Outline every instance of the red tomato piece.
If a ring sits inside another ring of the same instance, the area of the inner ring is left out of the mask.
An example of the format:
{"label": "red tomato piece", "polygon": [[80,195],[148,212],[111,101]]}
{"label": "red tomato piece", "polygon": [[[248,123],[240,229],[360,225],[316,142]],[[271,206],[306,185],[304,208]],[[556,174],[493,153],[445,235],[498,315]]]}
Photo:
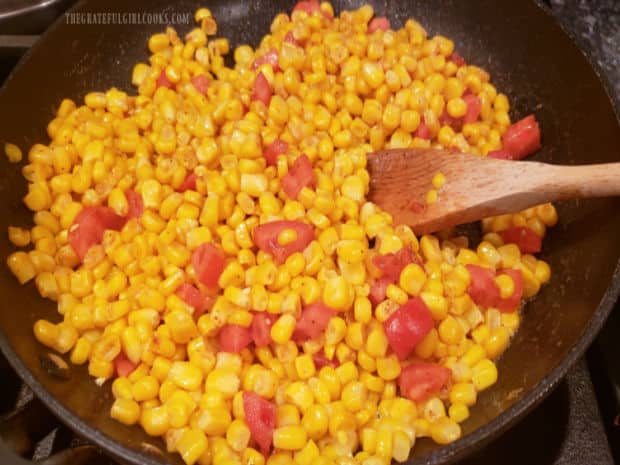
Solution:
{"label": "red tomato piece", "polygon": [[513,160],[513,158],[511,154],[505,150],[501,149],[497,150],[488,152],[487,157],[491,158],[509,160]]}
{"label": "red tomato piece", "polygon": [[291,30],[285,35],[284,41],[292,44],[296,46],[300,46],[300,45],[299,41],[296,40]]}
{"label": "red tomato piece", "polygon": [[319,302],[318,302],[305,306],[302,311],[301,316],[297,322],[293,335],[293,339],[298,342],[316,338],[321,335],[327,326],[330,319],[338,314],[337,312],[329,307]]}
{"label": "red tomato piece", "polygon": [[481,107],[481,102],[478,96],[470,93],[462,97],[465,102],[467,106],[467,110],[465,115],[463,118],[463,123],[472,123],[477,121],[480,115]]}
{"label": "red tomato piece", "polygon": [[158,77],[156,81],[156,86],[157,88],[161,87],[165,87],[167,88],[172,89],[176,86],[166,77],[165,71],[162,71]]}
{"label": "red tomato piece", "polygon": [[260,66],[264,64],[270,64],[274,72],[281,71],[278,62],[279,58],[278,51],[274,48],[272,48],[264,55],[256,59],[252,65],[252,69],[256,69]]}
{"label": "red tomato piece", "polygon": [[454,52],[448,57],[448,61],[451,61],[460,67],[466,65],[466,61],[461,55],[456,52]]}
{"label": "red tomato piece", "polygon": [[335,368],[339,366],[339,361],[335,358],[331,359],[333,360],[328,359],[323,350],[313,355],[313,359],[316,369],[319,370],[325,366],[331,366]]}
{"label": "red tomato piece", "polygon": [[499,310],[503,312],[513,312],[518,309],[523,293],[523,278],[521,270],[511,269],[504,269],[499,271],[498,275],[506,274],[512,278],[514,285],[514,291],[512,296],[507,298],[500,298],[496,305]]}
{"label": "red tomato piece", "polygon": [[402,369],[399,379],[400,394],[414,401],[421,401],[425,400],[433,394],[439,392],[447,386],[450,380],[452,373],[450,369],[446,368],[439,364],[422,362],[415,362]]}
{"label": "red tomato piece", "polygon": [[476,265],[468,264],[466,267],[470,274],[471,281],[467,291],[474,302],[479,305],[486,308],[491,307],[495,307],[500,298],[500,292],[498,287],[494,280],[496,274],[494,270],[481,267]]}
{"label": "red tomato piece", "polygon": [[208,87],[209,84],[206,76],[202,74],[196,76],[191,79],[191,81],[195,89],[200,93],[204,95],[206,95]]}
{"label": "red tomato piece", "polygon": [[292,199],[296,199],[299,193],[303,187],[314,185],[314,174],[310,160],[305,154],[303,154],[297,158],[292,166],[282,180],[282,188],[287,195]]}
{"label": "red tomato piece", "polygon": [[105,230],[119,230],[126,224],[126,218],[116,214],[112,208],[101,206],[83,208],[75,219],[68,236],[69,242],[72,247],[81,260],[83,260],[91,246],[101,244]]}
{"label": "red tomato piece", "polygon": [[276,139],[269,145],[263,150],[263,155],[266,160],[268,166],[275,166],[277,162],[277,156],[281,154],[285,154],[288,150],[288,143],[280,139]]}
{"label": "red tomato piece", "polygon": [[530,155],[541,148],[541,134],[539,125],[534,115],[530,115],[511,125],[505,133],[502,138],[503,149],[510,153],[513,160],[520,160]]}
{"label": "red tomato piece", "polygon": [[386,31],[390,29],[391,27],[390,21],[385,17],[375,17],[368,23],[367,31],[369,34],[373,33],[378,30]]}
{"label": "red tomato piece", "polygon": [[203,283],[206,286],[212,288],[216,287],[219,278],[225,266],[225,257],[222,251],[209,243],[206,243],[199,246],[192,254],[191,261],[199,281]]}
{"label": "red tomato piece", "polygon": [[264,455],[268,454],[271,447],[273,434],[276,424],[276,408],[274,404],[255,393],[246,391],[242,394],[245,419],[252,437],[256,442]]}
{"label": "red tomato piece", "polygon": [[223,352],[238,353],[246,347],[252,342],[252,335],[250,329],[236,324],[225,324],[220,330],[218,336],[220,347]]}
{"label": "red tomato piece", "polygon": [[515,226],[499,232],[499,234],[505,243],[511,243],[516,244],[522,253],[527,254],[537,253],[541,251],[542,243],[542,238],[531,229],[523,226]]}
{"label": "red tomato piece", "polygon": [[175,294],[179,297],[185,302],[196,310],[202,308],[204,304],[204,298],[202,294],[199,289],[192,285],[188,283],[183,283],[176,289]]}
{"label": "red tomato piece", "polygon": [[403,268],[410,263],[416,261],[416,258],[413,253],[408,247],[404,247],[395,253],[391,253],[384,255],[377,255],[373,257],[372,262],[378,269],[382,271],[382,278],[386,278],[392,283],[399,281],[400,274]]}
{"label": "red tomato piece", "polygon": [[418,297],[414,297],[408,301],[393,313],[383,324],[384,329],[390,346],[400,360],[404,360],[434,326],[432,315],[422,299]]}
{"label": "red tomato piece", "polygon": [[305,11],[308,15],[312,15],[315,12],[320,11],[320,5],[318,0],[304,0],[297,2],[292,11],[292,12],[299,11]]}
{"label": "red tomato piece", "polygon": [[269,313],[263,312],[255,312],[253,316],[251,327],[252,338],[257,348],[258,347],[263,347],[269,345],[272,341],[270,333],[271,327],[275,321],[275,317]]}
{"label": "red tomato piece", "polygon": [[431,136],[430,131],[425,123],[426,122],[420,122],[419,126],[418,127],[414,133],[414,137],[416,137],[427,140],[430,140]]}
{"label": "red tomato piece", "polygon": [[251,100],[258,100],[263,102],[267,107],[271,99],[273,93],[270,85],[263,73],[259,73],[256,77],[254,84],[253,91],[251,95]]}
{"label": "red tomato piece", "polygon": [[388,278],[381,278],[374,281],[370,287],[369,298],[374,307],[386,299],[386,292],[388,285],[394,282]]}
{"label": "red tomato piece", "polygon": [[449,115],[445,107],[439,119],[439,121],[442,125],[446,125],[452,127],[456,132],[461,131],[463,123],[463,118],[455,118]]}
{"label": "red tomato piece", "polygon": [[[298,221],[273,221],[255,227],[253,233],[253,241],[259,248],[265,252],[270,253],[278,264],[282,264],[288,256],[296,252],[302,252],[306,247],[314,238],[314,231],[312,226]],[[283,246],[278,243],[278,234],[285,229],[292,229],[296,231],[297,235],[297,239],[291,243]]]}
{"label": "red tomato piece", "polygon": [[196,190],[196,184],[197,178],[196,174],[192,172],[187,176],[183,182],[179,187],[176,191],[182,193],[188,190]]}
{"label": "red tomato piece", "polygon": [[120,377],[127,377],[136,369],[138,365],[129,360],[123,351],[121,351],[118,356],[114,360],[114,365],[116,373]]}
{"label": "red tomato piece", "polygon": [[140,218],[144,210],[144,206],[143,201],[141,195],[136,192],[132,189],[128,189],[124,192],[127,199],[129,208],[128,211],[127,218]]}

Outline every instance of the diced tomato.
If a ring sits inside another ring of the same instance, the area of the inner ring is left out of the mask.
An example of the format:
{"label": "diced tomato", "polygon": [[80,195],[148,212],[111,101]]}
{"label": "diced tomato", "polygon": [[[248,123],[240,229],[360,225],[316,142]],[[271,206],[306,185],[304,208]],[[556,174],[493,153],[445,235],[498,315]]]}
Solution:
{"label": "diced tomato", "polygon": [[418,297],[414,297],[401,306],[382,324],[388,340],[389,345],[400,360],[404,360],[434,326],[432,315],[422,299]]}
{"label": "diced tomato", "polygon": [[252,65],[252,69],[256,69],[260,66],[264,64],[270,64],[274,72],[281,71],[278,62],[279,58],[278,51],[274,48],[272,48],[264,55],[256,59]]}
{"label": "diced tomato", "polygon": [[222,251],[209,243],[201,244],[192,254],[191,261],[199,281],[209,288],[213,288],[217,286],[218,280],[225,266],[225,257]]}
{"label": "diced tomato", "polygon": [[138,364],[134,363],[130,360],[127,357],[123,351],[121,351],[118,356],[114,360],[114,365],[116,373],[120,377],[127,377],[137,368]]}
{"label": "diced tomato", "polygon": [[195,89],[200,93],[204,95],[206,95],[208,88],[209,83],[206,76],[202,74],[192,77],[191,81]]}
{"label": "diced tomato", "polygon": [[72,247],[81,260],[83,260],[91,246],[101,244],[105,230],[120,230],[125,224],[127,219],[115,213],[113,209],[109,207],[100,206],[83,208],[76,217],[72,226],[69,231],[69,242]]}
{"label": "diced tomato", "polygon": [[252,335],[250,329],[236,324],[225,324],[220,330],[218,336],[221,351],[233,353],[239,353],[252,342]]}
{"label": "diced tomato", "polygon": [[385,300],[386,296],[387,287],[394,282],[388,278],[381,278],[374,281],[371,285],[369,294],[369,298],[372,304],[375,306]]}
{"label": "diced tomato", "polygon": [[449,115],[445,107],[438,121],[443,125],[449,126],[456,131],[461,131],[463,123],[463,118],[455,118]]}
{"label": "diced tomato", "polygon": [[430,140],[431,136],[430,131],[425,123],[426,122],[420,122],[419,126],[418,127],[414,133],[414,137],[416,137],[427,140]]}
{"label": "diced tomato", "polygon": [[327,326],[330,319],[338,314],[337,312],[331,308],[319,302],[318,302],[305,306],[302,311],[301,316],[297,322],[293,335],[293,339],[299,342],[311,339],[314,339],[321,335]]}
{"label": "diced tomato", "polygon": [[331,366],[335,368],[339,366],[339,361],[335,358],[331,359],[333,360],[328,359],[323,350],[313,355],[313,359],[315,366],[317,370],[322,368],[325,366]]}
{"label": "diced tomato", "polygon": [[258,347],[263,347],[269,345],[272,341],[270,333],[271,327],[275,321],[275,317],[269,313],[263,312],[254,312],[251,327],[252,338],[257,348]]}
{"label": "diced tomato", "polygon": [[[290,255],[296,252],[302,252],[306,247],[314,238],[314,232],[313,227],[305,223],[294,221],[274,221],[256,226],[253,231],[253,241],[259,248],[265,252],[270,253],[278,264],[282,264]],[[285,229],[293,229],[297,234],[297,239],[291,243],[284,245],[278,244],[278,235]]]}
{"label": "diced tomato", "polygon": [[390,21],[385,17],[375,17],[368,23],[367,31],[369,34],[373,33],[378,30],[386,31],[390,29],[391,27]]}
{"label": "diced tomato", "polygon": [[285,154],[288,150],[288,143],[280,139],[276,139],[269,145],[264,149],[263,154],[264,157],[268,166],[275,166],[277,162],[277,156],[281,154]]}
{"label": "diced tomato", "polygon": [[246,391],[242,394],[245,419],[252,437],[257,444],[264,455],[268,454],[271,447],[273,434],[276,424],[276,408],[274,404],[255,393]]}
{"label": "diced tomato", "polygon": [[508,298],[500,298],[495,306],[502,312],[513,312],[518,309],[523,292],[523,276],[521,270],[511,269],[504,269],[498,272],[498,275],[506,274],[512,278],[514,285],[514,291],[512,296]]}
{"label": "diced tomato", "polygon": [[451,377],[451,370],[435,363],[415,362],[402,369],[399,380],[400,395],[415,401],[424,401],[433,394],[438,392],[445,388],[449,382]]}
{"label": "diced tomato", "polygon": [[536,120],[535,115],[530,115],[511,125],[505,133],[502,138],[503,149],[511,154],[513,160],[520,160],[530,155],[541,148],[541,135],[540,128]]}
{"label": "diced tomato", "polygon": [[156,87],[165,87],[171,89],[172,89],[176,86],[166,77],[165,71],[162,71],[156,81]]}
{"label": "diced tomato", "polygon": [[451,61],[460,67],[466,65],[466,61],[461,55],[456,52],[454,52],[448,57],[448,61]]}
{"label": "diced tomato", "polygon": [[299,47],[300,45],[299,41],[296,40],[291,30],[285,35],[284,42],[287,42]]}
{"label": "diced tomato", "polygon": [[263,102],[267,107],[271,99],[273,93],[270,85],[263,73],[259,73],[256,77],[254,84],[253,91],[251,95],[251,100],[258,100]]}
{"label": "diced tomato", "polygon": [[509,243],[516,244],[522,253],[527,254],[537,253],[541,251],[542,243],[542,238],[531,229],[523,226],[515,226],[499,232],[499,234],[505,243]]}
{"label": "diced tomato", "polygon": [[303,187],[314,185],[314,174],[310,160],[305,154],[303,154],[297,158],[292,166],[282,180],[282,188],[287,195],[292,199],[296,199],[299,193]]}
{"label": "diced tomato", "polygon": [[467,106],[467,110],[465,115],[463,118],[463,123],[472,123],[477,121],[480,115],[481,107],[481,102],[478,96],[474,94],[469,93],[462,97],[465,102]]}
{"label": "diced tomato", "polygon": [[511,154],[505,150],[501,149],[497,150],[488,152],[487,157],[491,158],[509,160],[513,160],[513,158]]}
{"label": "diced tomato", "polygon": [[292,11],[292,12],[299,11],[305,11],[308,15],[312,15],[315,12],[320,11],[320,5],[318,0],[304,0],[297,2]]}
{"label": "diced tomato", "polygon": [[182,193],[188,190],[196,190],[196,182],[197,178],[196,174],[192,172],[187,176],[183,182],[179,187],[176,191]]}
{"label": "diced tomato", "polygon": [[129,205],[127,216],[128,219],[133,218],[140,218],[144,210],[144,206],[143,201],[141,195],[136,192],[132,189],[128,189],[124,192]]}
{"label": "diced tomato", "polygon": [[395,253],[390,253],[383,255],[377,255],[373,257],[372,262],[382,273],[381,277],[388,279],[392,283],[397,282],[400,276],[400,274],[403,268],[410,263],[417,261],[411,249],[407,247],[404,247]]}
{"label": "diced tomato", "polygon": [[498,287],[494,280],[496,274],[494,270],[475,265],[469,264],[466,267],[470,274],[470,284],[467,291],[474,302],[479,305],[486,308],[491,307],[495,307],[500,298],[500,292]]}
{"label": "diced tomato", "polygon": [[183,283],[176,289],[175,294],[179,297],[186,303],[191,306],[196,310],[202,307],[204,303],[204,298],[202,294],[199,289],[192,285],[188,283]]}

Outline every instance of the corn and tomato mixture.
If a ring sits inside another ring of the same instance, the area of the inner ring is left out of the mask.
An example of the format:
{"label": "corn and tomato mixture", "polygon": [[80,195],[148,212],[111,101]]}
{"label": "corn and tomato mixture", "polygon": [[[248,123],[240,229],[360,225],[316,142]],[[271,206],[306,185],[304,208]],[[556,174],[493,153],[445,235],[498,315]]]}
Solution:
{"label": "corn and tomato mixture", "polygon": [[[370,152],[389,147],[447,147],[483,156],[518,159],[540,148],[540,131],[533,115],[511,126],[508,98],[494,89],[487,72],[464,61],[447,37],[430,37],[412,18],[396,31],[368,5],[336,16],[330,4],[301,0],[291,14],[278,14],[257,49],[244,44],[234,49],[234,68],[224,65],[230,42],[213,36],[218,27],[208,8],[196,11],[198,26],[181,39],[172,28],[149,38],[150,60],[136,65],[131,76],[138,93],[134,97],[117,89],[86,94],[82,106],[65,99],[47,128],[51,142],[31,147],[22,173],[29,183],[24,202],[35,214],[33,228],[9,227],[9,239],[18,247],[34,247],[11,254],[6,261],[21,284],[33,280],[41,296],[57,302],[58,321],[38,320],[34,326],[35,339],[79,365],[84,365],[100,385],[109,379],[115,400],[109,415],[125,425],[139,424],[149,435],[161,438],[189,464],[318,465],[385,465],[406,460],[417,439],[427,437],[442,445],[456,440],[479,394],[497,381],[496,362],[519,327],[521,302],[535,295],[550,276],[549,265],[535,257],[546,229],[558,219],[551,203],[483,221],[484,240],[474,247],[465,238],[445,234],[416,237],[408,226],[393,224],[390,216],[365,199],[370,179],[365,163]],[[432,181],[432,202],[447,180],[439,172]],[[5,147],[10,161],[21,161],[21,149],[10,144]]]}

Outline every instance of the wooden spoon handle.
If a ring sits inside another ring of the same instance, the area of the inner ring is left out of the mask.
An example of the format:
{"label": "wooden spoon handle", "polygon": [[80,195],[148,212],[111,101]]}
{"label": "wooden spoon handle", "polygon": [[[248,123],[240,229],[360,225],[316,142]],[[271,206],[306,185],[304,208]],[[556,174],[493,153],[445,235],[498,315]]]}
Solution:
{"label": "wooden spoon handle", "polygon": [[538,181],[536,189],[542,192],[547,192],[550,196],[549,200],[561,200],[573,198],[586,198],[615,196],[620,195],[620,163],[573,166],[561,166],[545,165],[541,172],[545,175],[539,179],[530,179],[533,183]]}

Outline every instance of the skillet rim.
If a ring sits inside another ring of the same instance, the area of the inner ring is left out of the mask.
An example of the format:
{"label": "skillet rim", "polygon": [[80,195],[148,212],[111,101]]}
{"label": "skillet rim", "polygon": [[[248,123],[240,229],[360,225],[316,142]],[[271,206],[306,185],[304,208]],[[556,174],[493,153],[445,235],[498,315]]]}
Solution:
{"label": "skillet rim", "polygon": [[[407,461],[407,465],[432,465],[449,464],[471,453],[492,441],[520,420],[544,400],[557,386],[569,370],[584,353],[598,334],[613,308],[620,294],[620,257],[618,257],[609,285],[577,342],[569,351],[566,357],[523,397],[491,421],[466,436],[427,455]],[[160,465],[164,463],[154,456],[131,448],[107,436],[72,412],[46,390],[44,386],[35,378],[13,349],[0,328],[0,348],[12,367],[35,394],[58,419],[78,434],[90,440],[117,459],[143,465]],[[619,131],[620,129],[620,102],[612,89],[610,79],[596,61],[591,50],[582,48],[576,39],[575,34],[555,19],[549,7],[540,0],[530,0],[547,18],[555,23],[584,57],[601,85],[611,105]],[[7,84],[15,79],[22,67],[53,32],[63,25],[64,13],[42,34],[36,44],[26,52],[0,88],[0,97],[5,93]],[[65,13],[70,13],[82,7],[89,0],[80,0]],[[3,452],[0,444],[0,458]]]}

